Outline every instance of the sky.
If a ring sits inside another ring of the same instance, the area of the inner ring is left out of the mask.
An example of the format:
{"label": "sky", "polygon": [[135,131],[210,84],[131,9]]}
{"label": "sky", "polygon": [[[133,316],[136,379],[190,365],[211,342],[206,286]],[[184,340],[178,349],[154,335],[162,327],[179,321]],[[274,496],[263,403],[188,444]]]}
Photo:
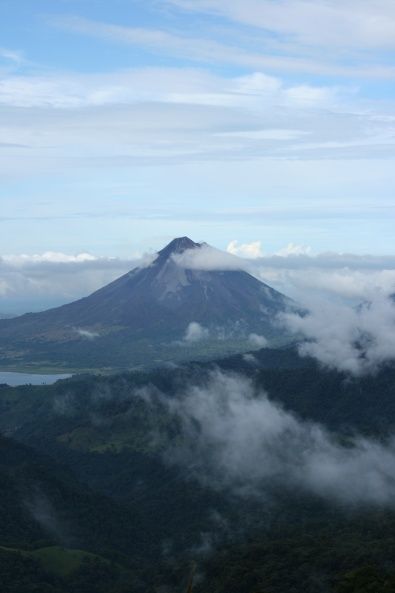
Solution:
{"label": "sky", "polygon": [[395,5],[393,0],[141,0],[1,0],[0,13],[0,255],[35,255],[50,252],[124,258],[161,247],[173,237],[186,235],[224,249],[233,241],[246,245],[260,241],[264,253],[276,253],[288,245],[309,247],[314,254],[328,251],[376,255],[394,254],[395,124]]}

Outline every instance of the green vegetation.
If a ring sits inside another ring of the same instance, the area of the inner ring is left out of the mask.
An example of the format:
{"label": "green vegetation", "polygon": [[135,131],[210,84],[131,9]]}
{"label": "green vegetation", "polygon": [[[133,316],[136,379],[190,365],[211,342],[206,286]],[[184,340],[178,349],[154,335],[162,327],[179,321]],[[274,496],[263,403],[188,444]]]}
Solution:
{"label": "green vegetation", "polygon": [[83,550],[77,550],[69,549],[58,546],[50,546],[33,550],[27,550],[8,548],[0,546],[0,550],[7,552],[16,554],[38,561],[43,569],[48,573],[52,573],[60,577],[66,577],[77,571],[86,562],[107,562],[99,556]]}
{"label": "green vegetation", "polygon": [[84,562],[104,561],[100,557],[83,550],[71,550],[56,546],[50,546],[52,547],[41,548],[30,553],[30,556],[38,560],[46,571],[51,572],[61,577],[66,577],[82,567]]}
{"label": "green vegetation", "polygon": [[[240,355],[213,363],[195,363],[176,368],[103,376],[80,376],[49,386],[0,387],[0,432],[7,437],[0,438],[0,593],[185,593],[192,561],[197,563],[194,593],[395,593],[395,511],[370,507],[346,508],[329,504],[311,495],[283,490],[268,491],[265,497],[237,497],[232,493],[197,482],[187,467],[169,466],[162,454],[169,441],[176,447],[181,438],[178,422],[162,401],[194,384],[203,385],[214,367],[244,375],[302,418],[316,420],[346,436],[356,430],[366,435],[384,435],[392,432],[395,421],[395,369],[387,368],[376,376],[346,381],[343,375],[319,369],[312,361],[299,359],[292,350],[268,351],[255,354],[259,363],[253,366]],[[163,394],[152,401],[147,393]]]}
{"label": "green vegetation", "polygon": [[[161,365],[180,363],[193,360],[198,361],[209,361],[221,357],[247,352],[251,350],[251,344],[247,338],[216,340],[212,339],[193,343],[180,342],[179,336],[164,336],[159,340],[155,341],[141,340],[114,339],[114,342],[107,343],[101,348],[89,348],[86,341],[80,340],[57,345],[56,354],[52,342],[36,344],[34,351],[25,352],[21,344],[21,351],[15,352],[15,346],[8,348],[4,343],[0,348],[0,370],[6,372],[49,373],[88,373],[107,374],[123,372],[134,369],[147,370],[153,369]],[[289,339],[280,337],[271,339],[271,344],[273,348],[289,343]]]}

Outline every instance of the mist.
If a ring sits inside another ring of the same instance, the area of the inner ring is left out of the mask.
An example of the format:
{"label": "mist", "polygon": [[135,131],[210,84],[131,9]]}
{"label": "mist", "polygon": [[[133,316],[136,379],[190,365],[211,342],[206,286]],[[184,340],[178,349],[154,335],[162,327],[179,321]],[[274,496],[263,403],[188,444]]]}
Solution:
{"label": "mist", "polygon": [[152,392],[148,399],[146,390],[143,397],[152,405],[160,403],[179,424],[182,436],[176,442],[169,440],[163,454],[167,463],[183,467],[205,486],[226,491],[237,496],[265,498],[274,487],[303,492],[341,505],[374,505],[393,506],[395,502],[395,436],[384,443],[359,436],[350,436],[346,441],[317,424],[301,420],[272,401],[265,392],[256,390],[249,380],[240,376],[217,371],[212,373],[204,384],[190,386],[172,398]]}
{"label": "mist", "polygon": [[[385,439],[377,439],[354,433],[336,433],[316,422],[301,419],[294,413],[271,399],[270,394],[259,388],[247,376],[218,370],[199,373],[199,378],[179,379],[165,392],[150,382],[138,387],[131,387],[125,378],[121,378],[114,384],[98,383],[81,399],[69,389],[53,400],[53,412],[55,416],[78,417],[104,435],[129,430],[140,446],[159,455],[166,464],[183,469],[187,479],[193,478],[205,487],[237,497],[258,499],[264,502],[276,490],[304,493],[338,505],[353,507],[372,506],[395,507],[395,434],[389,434]],[[253,357],[249,362],[254,368],[258,361]]]}
{"label": "mist", "polygon": [[325,366],[357,376],[376,372],[385,364],[395,360],[395,304],[393,296],[388,296],[378,293],[371,300],[356,307],[342,303],[336,303],[325,300],[310,301],[308,314],[288,313],[280,315],[280,320],[288,330],[297,335],[302,336],[305,340],[299,347],[299,353],[303,356],[312,356]]}

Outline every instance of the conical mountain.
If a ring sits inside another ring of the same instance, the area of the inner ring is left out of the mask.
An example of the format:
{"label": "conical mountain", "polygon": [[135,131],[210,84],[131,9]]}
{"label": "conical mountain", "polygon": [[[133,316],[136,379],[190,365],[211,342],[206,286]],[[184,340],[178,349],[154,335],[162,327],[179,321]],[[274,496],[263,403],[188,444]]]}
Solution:
{"label": "conical mountain", "polygon": [[218,344],[214,350],[216,354],[234,351],[230,344],[245,342],[251,332],[270,338],[278,335],[279,330],[274,321],[277,314],[292,305],[290,300],[241,269],[226,269],[229,265],[213,267],[210,260],[221,253],[204,244],[196,243],[185,237],[175,239],[159,252],[151,265],[135,269],[87,297],[63,306],[39,313],[29,314],[13,319],[0,321],[0,364],[11,364],[18,361],[56,364],[56,366],[99,367],[130,366],[136,363],[143,364],[149,354],[163,359],[163,350],[180,360],[192,348],[197,355],[197,345],[180,345],[190,324],[199,324],[204,329],[198,337],[205,337],[205,343]]}

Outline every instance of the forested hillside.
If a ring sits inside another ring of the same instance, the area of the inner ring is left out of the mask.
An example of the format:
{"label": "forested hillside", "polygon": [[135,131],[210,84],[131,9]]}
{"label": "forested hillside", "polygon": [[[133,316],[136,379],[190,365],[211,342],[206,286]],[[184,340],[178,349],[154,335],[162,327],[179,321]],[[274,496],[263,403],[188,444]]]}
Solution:
{"label": "forested hillside", "polygon": [[[370,485],[360,482],[346,486],[356,462],[369,469],[371,450],[386,458],[392,454],[382,437],[395,426],[394,369],[389,367],[374,377],[350,379],[340,373],[325,371],[310,359],[301,359],[293,349],[254,353],[254,358],[239,356],[212,363],[195,363],[177,368],[102,377],[78,376],[51,386],[0,387],[1,463],[1,562],[5,591],[23,593],[29,581],[30,590],[67,591],[184,591],[194,561],[198,566],[194,586],[196,591],[266,593],[331,591],[336,592],[393,591],[395,515],[392,511],[390,478],[372,475],[372,480],[381,479],[387,498],[379,499]],[[337,468],[333,478],[337,489],[325,491],[325,483],[304,482],[300,477],[316,459],[316,451]],[[248,466],[250,456],[258,466],[261,447],[269,470],[252,478],[241,468],[235,473],[226,468],[229,456]],[[276,431],[270,443],[252,437],[258,426],[252,418],[258,414]],[[13,583],[9,575],[19,569],[24,576],[20,583]],[[250,435],[246,436],[232,414],[232,405]],[[356,433],[368,440],[369,449],[352,440]],[[316,421],[327,428],[317,436]],[[209,450],[202,445],[199,435],[209,442]]]}

